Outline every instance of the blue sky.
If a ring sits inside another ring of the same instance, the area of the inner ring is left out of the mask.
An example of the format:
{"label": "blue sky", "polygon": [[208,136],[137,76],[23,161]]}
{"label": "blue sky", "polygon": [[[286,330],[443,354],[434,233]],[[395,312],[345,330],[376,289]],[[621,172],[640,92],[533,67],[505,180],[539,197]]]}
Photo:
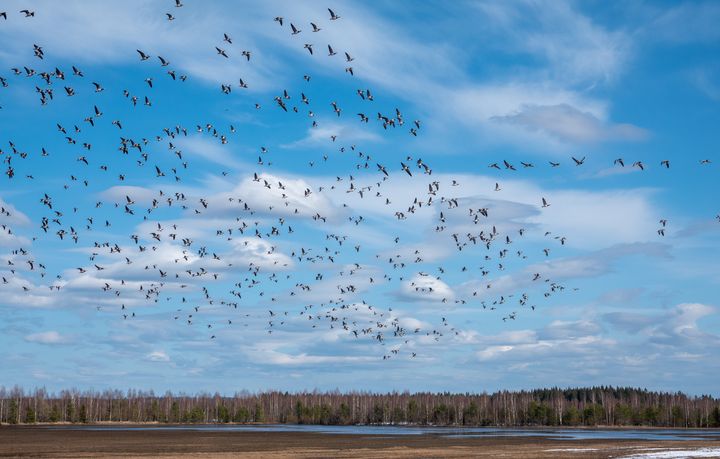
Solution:
{"label": "blue sky", "polygon": [[[129,2],[3,2],[0,23],[0,130],[3,170],[13,167],[14,176],[0,178],[0,265],[1,385],[208,391],[332,389],[474,391],[555,386],[613,384],[719,395],[715,382],[720,375],[717,292],[720,285],[717,127],[720,116],[720,5],[713,2],[372,2],[185,2],[136,0]],[[378,113],[393,119],[396,126],[383,129]],[[36,88],[54,91],[44,106]],[[63,71],[46,83],[37,73]],[[43,60],[34,55],[33,43],[42,48]],[[331,21],[327,6],[342,17]],[[137,48],[151,57],[141,62]],[[292,36],[290,22],[302,31]]]}

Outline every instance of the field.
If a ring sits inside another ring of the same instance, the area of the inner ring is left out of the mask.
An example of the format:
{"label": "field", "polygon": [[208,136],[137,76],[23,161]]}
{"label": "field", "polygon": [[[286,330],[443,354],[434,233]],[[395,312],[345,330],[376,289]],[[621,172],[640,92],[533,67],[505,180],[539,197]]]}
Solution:
{"label": "field", "polygon": [[651,453],[653,457],[694,457],[680,451],[696,451],[696,457],[720,457],[720,442],[707,440],[673,441],[597,440],[570,441],[535,437],[447,437],[436,435],[405,435],[401,436],[321,434],[298,432],[216,432],[177,430],[141,430],[95,431],[45,428],[37,426],[33,427],[0,427],[0,457],[56,457],[63,458],[102,457],[176,457],[193,458],[197,457],[304,458],[413,458],[422,457],[445,458],[475,457],[510,458],[617,458]]}

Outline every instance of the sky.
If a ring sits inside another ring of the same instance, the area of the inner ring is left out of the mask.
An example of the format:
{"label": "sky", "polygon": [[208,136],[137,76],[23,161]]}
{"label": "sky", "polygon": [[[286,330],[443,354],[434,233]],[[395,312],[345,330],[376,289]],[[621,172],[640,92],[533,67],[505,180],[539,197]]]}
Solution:
{"label": "sky", "polygon": [[720,317],[718,308],[720,235],[717,129],[720,115],[720,4],[714,2],[478,1],[258,2],[143,0],[108,2],[6,1],[0,5],[0,106],[0,225],[0,385],[28,387],[232,392],[246,390],[486,391],[557,386],[616,385],[720,396]]}

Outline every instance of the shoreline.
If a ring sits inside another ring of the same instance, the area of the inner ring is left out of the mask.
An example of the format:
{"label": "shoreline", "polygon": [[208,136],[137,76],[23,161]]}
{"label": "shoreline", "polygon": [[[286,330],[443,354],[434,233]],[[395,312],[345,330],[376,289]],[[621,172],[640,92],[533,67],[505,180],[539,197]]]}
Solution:
{"label": "shoreline", "polygon": [[[154,426],[159,429],[174,428],[185,430],[193,430],[193,426],[201,430],[210,429],[220,431],[225,427],[247,427],[250,432],[252,428],[275,427],[300,428],[292,432],[307,432],[300,429],[307,428],[330,428],[350,429],[357,427],[364,427],[400,429],[428,429],[427,436],[436,433],[429,430],[441,430],[504,431],[526,431],[548,432],[557,431],[600,432],[664,431],[695,432],[704,432],[720,434],[720,427],[669,427],[647,426],[474,426],[452,425],[398,424],[307,424],[270,422],[242,423],[229,422],[221,423],[210,422],[206,423],[183,423],[112,421],[101,421],[90,423],[66,422],[46,422],[10,424],[0,422],[0,429],[13,428],[50,428],[54,427],[78,430],[84,430],[95,427],[126,427],[129,431],[134,428],[151,430]],[[381,435],[399,435],[388,432]],[[361,435],[375,435],[371,433]],[[325,434],[321,432],[314,433]]]}
{"label": "shoreline", "polygon": [[455,425],[403,424],[324,424],[302,423],[282,423],[274,422],[242,423],[234,422],[220,423],[216,422],[198,423],[169,423],[157,421],[142,422],[126,421],[100,421],[90,423],[68,422],[53,422],[19,423],[14,424],[0,423],[0,428],[7,427],[37,427],[70,426],[86,427],[101,426],[149,427],[153,426],[164,427],[178,427],[209,426],[221,428],[223,426],[235,426],[260,427],[264,426],[317,427],[335,428],[372,427],[435,429],[452,429],[461,430],[465,429],[510,430],[536,430],[540,431],[549,430],[606,431],[666,430],[716,432],[720,433],[720,427],[695,427],[643,426],[620,426],[614,425],[578,426],[544,425],[520,426],[489,426]]}

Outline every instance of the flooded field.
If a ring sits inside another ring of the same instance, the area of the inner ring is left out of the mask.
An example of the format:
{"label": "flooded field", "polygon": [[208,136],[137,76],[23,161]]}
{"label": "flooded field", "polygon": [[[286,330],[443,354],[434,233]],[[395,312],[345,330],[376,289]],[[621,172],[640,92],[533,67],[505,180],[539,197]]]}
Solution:
{"label": "flooded field", "polygon": [[413,458],[422,457],[455,458],[465,457],[510,458],[628,458],[647,459],[707,457],[720,457],[720,432],[712,430],[638,429],[527,429],[433,428],[377,426],[211,425],[149,426],[145,425],[90,425],[86,426],[24,426],[0,428],[0,457],[120,457],[124,458],[141,457],[227,458],[234,457],[265,458]]}
{"label": "flooded field", "polygon": [[250,425],[201,424],[199,425],[89,425],[53,426],[47,428],[95,431],[193,431],[216,432],[288,432],[339,435],[382,435],[395,436],[418,435],[432,435],[446,437],[482,438],[505,437],[540,437],[561,440],[626,440],[670,440],[674,441],[693,440],[713,440],[720,441],[720,429],[651,429],[647,428],[629,429],[611,429],[595,428],[591,429],[515,428],[450,427],[414,426],[388,426],[366,425],[339,426],[282,424]]}

